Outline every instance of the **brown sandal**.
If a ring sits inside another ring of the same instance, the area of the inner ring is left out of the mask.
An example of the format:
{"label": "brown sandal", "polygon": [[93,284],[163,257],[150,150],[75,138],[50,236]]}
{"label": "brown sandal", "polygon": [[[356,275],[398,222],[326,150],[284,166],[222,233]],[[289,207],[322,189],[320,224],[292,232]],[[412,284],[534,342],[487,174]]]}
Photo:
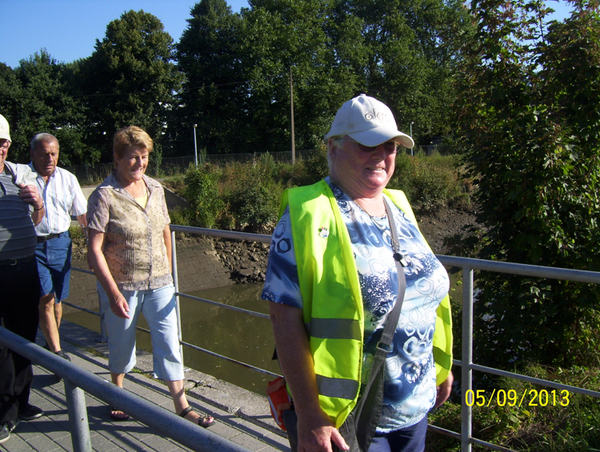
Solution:
{"label": "brown sandal", "polygon": [[[207,415],[198,419],[198,425],[204,428],[205,428],[209,427],[215,423],[215,419],[211,416]],[[179,414],[180,417],[185,418],[193,409],[191,405],[186,408],[180,413]]]}
{"label": "brown sandal", "polygon": [[110,418],[114,421],[120,422],[129,420],[130,416],[119,409],[114,407],[111,407],[110,416]]}

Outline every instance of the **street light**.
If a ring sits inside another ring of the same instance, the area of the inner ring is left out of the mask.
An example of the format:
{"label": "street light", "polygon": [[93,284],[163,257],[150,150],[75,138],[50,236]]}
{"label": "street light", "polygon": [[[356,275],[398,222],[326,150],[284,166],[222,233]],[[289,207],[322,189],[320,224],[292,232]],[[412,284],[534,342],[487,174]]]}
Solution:
{"label": "street light", "polygon": [[[410,136],[412,139],[412,127],[414,123],[414,121],[411,121],[410,126]],[[411,148],[411,157],[414,156],[414,151],[413,153],[414,147],[413,145]],[[413,143],[414,145],[414,141],[413,139]]]}
{"label": "street light", "polygon": [[194,135],[194,141],[195,159],[195,163],[196,169],[198,166],[198,158],[197,147],[197,143],[196,134],[197,124],[195,124],[193,125]]}

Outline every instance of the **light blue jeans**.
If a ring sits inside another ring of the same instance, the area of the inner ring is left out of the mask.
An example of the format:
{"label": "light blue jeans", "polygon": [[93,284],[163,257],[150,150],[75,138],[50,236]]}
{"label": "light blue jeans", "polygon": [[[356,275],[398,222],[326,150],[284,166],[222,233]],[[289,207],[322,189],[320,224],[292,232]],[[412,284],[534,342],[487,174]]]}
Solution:
{"label": "light blue jeans", "polygon": [[154,372],[158,378],[169,381],[175,381],[184,379],[183,367],[178,336],[178,328],[176,310],[176,303],[173,284],[158,289],[135,291],[120,291],[129,304],[129,319],[120,318],[111,311],[107,294],[99,283],[98,290],[101,307],[105,314],[105,320],[108,336],[109,358],[109,368],[112,373],[127,373],[133,369],[136,363],[136,328],[140,313],[142,312],[150,328],[152,344]]}

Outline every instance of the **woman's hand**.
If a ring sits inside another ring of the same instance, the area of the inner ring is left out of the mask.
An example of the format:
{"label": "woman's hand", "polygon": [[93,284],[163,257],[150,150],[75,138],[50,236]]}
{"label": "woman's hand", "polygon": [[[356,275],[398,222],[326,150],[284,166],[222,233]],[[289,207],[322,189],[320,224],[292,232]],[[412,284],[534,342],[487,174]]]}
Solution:
{"label": "woman's hand", "polygon": [[107,295],[109,299],[110,307],[113,313],[117,316],[122,318],[129,319],[129,307],[127,302],[118,288],[113,278],[102,250],[104,239],[104,233],[92,228],[88,228],[88,264],[95,274]]}
{"label": "woman's hand", "polygon": [[298,432],[298,452],[332,452],[332,443],[342,450],[348,450],[348,446],[339,431],[334,427],[326,414],[321,409],[320,412],[310,416],[304,416],[303,419],[299,417],[297,426]]}
{"label": "woman's hand", "polygon": [[454,379],[451,370],[447,379],[437,387],[437,395],[436,402],[434,408],[441,406],[449,397],[451,393],[452,385]]}
{"label": "woman's hand", "polygon": [[116,297],[111,297],[110,306],[113,313],[118,317],[128,319],[130,318],[129,313],[129,307],[127,302],[123,295],[119,292]]}

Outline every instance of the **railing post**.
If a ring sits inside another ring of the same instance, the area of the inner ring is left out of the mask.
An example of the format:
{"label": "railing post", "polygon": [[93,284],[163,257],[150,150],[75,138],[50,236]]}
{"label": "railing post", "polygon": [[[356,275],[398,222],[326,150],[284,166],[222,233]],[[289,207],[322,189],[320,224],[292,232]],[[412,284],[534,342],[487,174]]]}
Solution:
{"label": "railing post", "polygon": [[176,310],[178,326],[178,337],[181,357],[183,365],[184,361],[182,339],[182,335],[180,303],[179,291],[178,276],[177,258],[176,247],[176,235],[175,231],[171,230],[172,259],[172,271],[173,279],[176,301]]}
{"label": "railing post", "polygon": [[64,380],[66,400],[69,417],[69,421],[73,448],[74,452],[91,452],[92,450],[84,391],[71,383],[66,378]]}
{"label": "railing post", "polygon": [[472,404],[466,404],[466,394],[472,395],[472,374],[473,352],[473,269],[463,265],[463,286],[462,309],[462,359],[461,382],[462,386],[461,415],[461,452],[471,452],[472,424]]}

